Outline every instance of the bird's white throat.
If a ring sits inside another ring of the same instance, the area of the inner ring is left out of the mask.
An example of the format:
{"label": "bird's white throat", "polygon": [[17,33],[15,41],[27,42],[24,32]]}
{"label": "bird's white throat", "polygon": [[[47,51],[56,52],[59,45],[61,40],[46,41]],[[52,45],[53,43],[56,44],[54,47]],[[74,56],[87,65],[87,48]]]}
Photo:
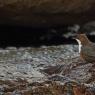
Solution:
{"label": "bird's white throat", "polygon": [[80,40],[76,39],[79,45],[79,52],[80,54],[81,50],[82,45]]}

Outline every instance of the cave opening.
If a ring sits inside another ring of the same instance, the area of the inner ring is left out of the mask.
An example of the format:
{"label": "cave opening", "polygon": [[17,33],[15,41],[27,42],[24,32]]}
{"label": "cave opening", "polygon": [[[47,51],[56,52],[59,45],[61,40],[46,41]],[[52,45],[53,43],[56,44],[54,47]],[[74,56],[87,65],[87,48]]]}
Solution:
{"label": "cave opening", "polygon": [[71,43],[71,40],[67,39],[64,36],[63,38],[63,34],[67,32],[67,27],[66,25],[62,26],[50,27],[39,28],[27,26],[20,26],[4,25],[0,25],[0,47],[14,46],[19,47],[35,46],[36,47],[43,45],[57,45]]}
{"label": "cave opening", "polygon": [[[0,25],[0,47],[6,47],[10,46],[21,47],[30,47],[28,46],[34,47],[38,47],[44,45],[48,46],[53,45],[71,44],[76,44],[77,42],[70,37],[67,38],[63,35],[67,33],[67,32],[71,32],[67,30],[68,25],[59,26],[51,27],[46,27],[40,28],[28,26],[21,26],[5,25]],[[91,36],[93,37],[88,37],[93,41],[95,40],[93,40],[95,36]]]}

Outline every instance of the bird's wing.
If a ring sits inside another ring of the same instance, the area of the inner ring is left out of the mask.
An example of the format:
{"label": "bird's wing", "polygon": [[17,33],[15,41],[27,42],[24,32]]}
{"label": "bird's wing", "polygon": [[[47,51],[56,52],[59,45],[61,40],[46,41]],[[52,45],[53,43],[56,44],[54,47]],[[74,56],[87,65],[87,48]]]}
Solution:
{"label": "bird's wing", "polygon": [[92,46],[86,46],[83,48],[82,49],[85,54],[90,57],[94,57],[95,59],[95,44]]}
{"label": "bird's wing", "polygon": [[90,46],[92,46],[94,51],[95,51],[95,43]]}

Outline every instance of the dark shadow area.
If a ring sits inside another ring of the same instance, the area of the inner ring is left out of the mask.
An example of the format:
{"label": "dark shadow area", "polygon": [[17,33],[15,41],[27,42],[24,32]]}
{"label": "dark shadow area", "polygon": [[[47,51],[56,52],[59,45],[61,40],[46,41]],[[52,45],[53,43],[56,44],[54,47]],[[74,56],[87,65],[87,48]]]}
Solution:
{"label": "dark shadow area", "polygon": [[[1,25],[0,28],[0,47],[13,46],[19,47],[24,46],[24,47],[31,46],[36,46],[47,45],[51,45],[55,44],[55,45],[67,43],[67,39],[63,38],[62,36],[64,29],[60,30],[59,32],[55,30],[58,29],[54,27],[56,29],[50,28],[35,28],[31,27],[15,26],[5,25]],[[59,30],[61,28],[59,27],[58,27]]]}
{"label": "dark shadow area", "polygon": [[[71,38],[64,38],[66,37],[62,36],[68,32],[67,29],[68,26],[60,26],[54,27],[44,28],[40,28],[28,27],[20,26],[4,25],[0,25],[0,47],[14,46],[19,47],[26,47],[30,46],[34,47],[38,47],[42,45],[54,45],[69,44],[76,44],[77,42],[70,37]],[[93,42],[94,40],[93,41],[94,37],[90,37],[90,38]]]}

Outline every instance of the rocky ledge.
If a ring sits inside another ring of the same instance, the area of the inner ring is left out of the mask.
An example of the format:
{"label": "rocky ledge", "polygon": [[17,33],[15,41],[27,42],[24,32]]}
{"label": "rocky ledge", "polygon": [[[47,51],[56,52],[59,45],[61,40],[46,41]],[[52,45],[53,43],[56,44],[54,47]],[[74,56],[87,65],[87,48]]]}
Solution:
{"label": "rocky ledge", "polygon": [[0,24],[22,25],[29,26],[41,27],[46,26],[44,27],[51,26],[71,24],[81,24],[85,23],[89,21],[95,20],[95,16],[94,11],[95,13],[95,6],[94,8],[95,1],[93,0],[85,0],[87,1],[79,0],[55,0],[23,0],[0,0]]}
{"label": "rocky ledge", "polygon": [[95,95],[95,64],[82,62],[79,56],[78,50],[78,46],[76,45],[61,45],[59,46],[44,46],[37,48],[33,48],[29,47],[25,48],[22,47],[18,48],[13,47],[9,47],[5,49],[0,49],[0,95],[60,95],[68,95],[66,94],[75,95]]}

